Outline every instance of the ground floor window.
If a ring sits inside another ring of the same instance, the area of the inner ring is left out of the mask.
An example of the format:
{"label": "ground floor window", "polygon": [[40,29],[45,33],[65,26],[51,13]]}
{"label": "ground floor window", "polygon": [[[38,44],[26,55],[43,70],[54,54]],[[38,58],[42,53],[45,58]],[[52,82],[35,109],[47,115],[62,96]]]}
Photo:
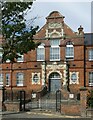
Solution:
{"label": "ground floor window", "polygon": [[40,84],[40,73],[32,73],[32,84]]}
{"label": "ground floor window", "polygon": [[17,86],[23,86],[24,76],[24,74],[22,73],[17,73],[16,77],[17,79]]}
{"label": "ground floor window", "polygon": [[3,75],[4,74],[0,73],[0,86],[3,86]]}
{"label": "ground floor window", "polygon": [[89,86],[93,86],[93,72],[89,72]]}
{"label": "ground floor window", "polygon": [[8,73],[6,73],[6,86],[9,86],[10,84],[10,74]]}
{"label": "ground floor window", "polygon": [[36,84],[37,83],[39,79],[37,74],[35,74],[33,78],[33,80]]}
{"label": "ground floor window", "polygon": [[79,72],[70,72],[70,84],[79,84]]}

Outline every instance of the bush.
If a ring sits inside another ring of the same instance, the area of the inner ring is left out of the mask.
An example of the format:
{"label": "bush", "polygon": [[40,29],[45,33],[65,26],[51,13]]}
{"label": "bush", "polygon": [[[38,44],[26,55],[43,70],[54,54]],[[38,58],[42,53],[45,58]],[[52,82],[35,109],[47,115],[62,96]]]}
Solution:
{"label": "bush", "polygon": [[92,107],[93,109],[93,90],[89,91],[87,98],[87,103],[88,107]]}

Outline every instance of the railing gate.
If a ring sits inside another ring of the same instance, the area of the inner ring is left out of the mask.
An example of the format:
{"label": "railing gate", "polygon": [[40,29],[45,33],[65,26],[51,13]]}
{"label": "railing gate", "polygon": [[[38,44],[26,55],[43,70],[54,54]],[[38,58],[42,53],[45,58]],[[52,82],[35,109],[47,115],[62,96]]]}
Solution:
{"label": "railing gate", "polygon": [[20,111],[25,111],[25,91],[19,91],[20,99]]}
{"label": "railing gate", "polygon": [[56,110],[57,112],[61,112],[61,92],[62,91],[58,90],[56,92]]}

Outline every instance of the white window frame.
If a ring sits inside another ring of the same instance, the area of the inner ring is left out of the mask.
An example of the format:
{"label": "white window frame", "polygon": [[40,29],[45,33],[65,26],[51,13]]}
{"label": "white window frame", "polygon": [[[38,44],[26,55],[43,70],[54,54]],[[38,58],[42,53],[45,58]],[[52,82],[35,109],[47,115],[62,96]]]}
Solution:
{"label": "white window frame", "polygon": [[89,49],[88,54],[89,61],[93,61],[93,48],[91,49]]}
{"label": "white window frame", "polygon": [[[32,84],[40,84],[40,73],[38,73],[34,72],[36,73],[32,73]],[[37,75],[38,79],[38,81],[36,83],[34,80],[34,76]]]}
{"label": "white window frame", "polygon": [[[89,73],[89,86],[93,86],[93,72],[90,72]],[[90,73],[92,74],[92,78],[90,80]]]}
{"label": "white window frame", "polygon": [[0,86],[3,86],[3,75],[4,74],[0,73]]}
{"label": "white window frame", "polygon": [[[66,58],[71,59],[72,58],[73,60],[74,56],[74,47],[73,45],[66,45],[66,55],[65,53]],[[70,52],[68,56],[67,54],[67,50],[68,48],[72,48],[73,50],[73,52],[69,51]],[[73,54],[73,55],[69,55],[72,54]]]}
{"label": "white window frame", "polygon": [[6,63],[10,63],[10,60],[8,59],[7,58]]}
{"label": "white window frame", "polygon": [[[44,61],[45,60],[45,48],[44,48],[44,44],[39,45],[37,49],[37,61]],[[39,49],[41,52],[39,52]],[[39,52],[39,53],[38,52]],[[43,56],[43,57],[42,57]]]}
{"label": "white window frame", "polygon": [[0,59],[2,59],[2,52],[0,50]]}
{"label": "white window frame", "polygon": [[[50,40],[50,45],[52,46],[50,47],[50,61],[60,61],[60,46],[59,45],[60,45],[60,40],[59,39],[57,39],[58,40],[58,45],[53,44],[54,41],[56,41],[56,40]],[[53,49],[57,49],[58,48],[58,53],[53,52]],[[52,53],[51,53],[51,50],[52,50]],[[57,56],[55,57],[55,56]],[[56,57],[58,57],[56,58]]]}
{"label": "white window frame", "polygon": [[[79,84],[79,72],[70,72],[70,84]],[[76,74],[76,81],[73,81],[72,79],[72,75],[75,74]]]}
{"label": "white window frame", "polygon": [[33,78],[33,81],[36,83],[38,83],[39,78],[37,74],[35,74]]}
{"label": "white window frame", "polygon": [[17,62],[24,62],[24,55],[21,55],[20,53],[16,53],[20,56],[22,57],[17,58]]}
{"label": "white window frame", "polygon": [[[23,86],[24,84],[24,73],[19,72],[19,73],[16,74],[16,82],[17,86]],[[21,77],[23,78],[20,78],[20,76],[21,74],[22,76]]]}
{"label": "white window frame", "polygon": [[[10,73],[6,73],[6,86],[10,86]],[[8,74],[8,78],[7,76]]]}

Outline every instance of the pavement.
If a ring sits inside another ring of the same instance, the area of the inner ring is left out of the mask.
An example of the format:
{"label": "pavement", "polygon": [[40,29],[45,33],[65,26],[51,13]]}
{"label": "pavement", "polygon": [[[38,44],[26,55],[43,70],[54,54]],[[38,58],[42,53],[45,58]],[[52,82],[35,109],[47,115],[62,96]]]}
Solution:
{"label": "pavement", "polygon": [[49,120],[47,119],[52,120],[52,119],[55,120],[92,120],[92,118],[87,118],[89,117],[85,118],[84,118],[80,116],[71,116],[62,114],[58,112],[52,112],[48,110],[38,110],[40,109],[36,110],[35,109],[31,111],[21,112],[4,112],[0,113],[1,117],[1,120],[28,120],[32,119],[30,120],[35,119],[42,119],[43,117],[43,120]]}

